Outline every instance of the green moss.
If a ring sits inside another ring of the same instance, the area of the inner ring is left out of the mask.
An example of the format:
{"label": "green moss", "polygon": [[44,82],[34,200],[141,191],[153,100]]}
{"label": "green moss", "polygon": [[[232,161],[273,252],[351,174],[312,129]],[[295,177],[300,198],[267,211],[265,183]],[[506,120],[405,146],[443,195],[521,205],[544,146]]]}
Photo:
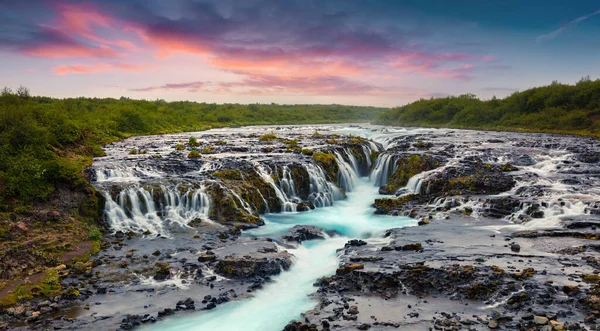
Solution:
{"label": "green moss", "polygon": [[304,155],[311,156],[313,155],[313,151],[312,149],[304,148],[301,151],[301,153]]}
{"label": "green moss", "polygon": [[88,237],[89,239],[94,241],[98,241],[102,240],[103,236],[102,232],[96,227],[94,226],[89,229]]}
{"label": "green moss", "polygon": [[194,149],[192,150],[188,153],[187,157],[190,158],[194,159],[195,158],[199,158],[201,157],[201,153],[198,150]]}
{"label": "green moss", "polygon": [[130,155],[137,155],[138,153],[139,152],[135,149],[131,149],[129,152]]}
{"label": "green moss", "polygon": [[315,152],[311,158],[324,169],[328,176],[331,181],[336,181],[338,172],[339,171],[339,167],[336,160],[334,155],[322,152]]}
{"label": "green moss", "polygon": [[262,142],[270,142],[275,140],[279,140],[280,138],[276,136],[274,132],[273,132],[260,136],[258,140]]}
{"label": "green moss", "polygon": [[217,171],[213,173],[213,177],[214,176],[218,178],[230,180],[241,180],[243,179],[239,171],[234,169],[224,169],[226,170]]}
{"label": "green moss", "polygon": [[385,190],[391,193],[395,192],[402,187],[406,186],[410,178],[424,171],[431,170],[438,166],[429,156],[414,154],[405,158],[401,158],[396,161],[396,170],[388,180],[388,184],[384,186]]}
{"label": "green moss", "polygon": [[192,136],[188,140],[188,145],[192,147],[196,147],[200,146],[200,143],[196,140],[198,139]]}
{"label": "green moss", "polygon": [[373,206],[377,209],[382,211],[389,212],[395,210],[401,210],[408,202],[417,197],[417,195],[413,194],[409,194],[398,198],[385,198],[375,199]]}
{"label": "green moss", "polygon": [[371,151],[370,156],[369,155],[371,163],[374,165],[376,160],[377,160],[378,157],[381,153],[377,151]]}
{"label": "green moss", "polygon": [[181,144],[177,144],[175,147],[176,150],[181,151],[185,149],[185,146]]}
{"label": "green moss", "polygon": [[293,149],[297,147],[298,147],[298,140],[296,139],[286,139],[282,141],[289,149]]}

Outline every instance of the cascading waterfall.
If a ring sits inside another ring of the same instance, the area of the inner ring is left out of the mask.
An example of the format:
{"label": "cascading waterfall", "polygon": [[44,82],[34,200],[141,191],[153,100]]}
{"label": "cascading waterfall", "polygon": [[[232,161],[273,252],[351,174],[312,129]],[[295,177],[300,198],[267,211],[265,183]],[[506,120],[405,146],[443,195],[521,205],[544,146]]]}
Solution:
{"label": "cascading waterfall", "polygon": [[[250,299],[233,302],[210,312],[182,317],[152,325],[149,330],[208,330],[217,329],[226,331],[243,329],[252,330],[279,330],[291,319],[299,318],[299,313],[314,308],[315,302],[308,294],[314,291],[313,284],[317,278],[334,273],[338,262],[335,251],[352,238],[367,238],[373,235],[383,234],[386,229],[416,224],[415,220],[405,217],[391,217],[375,215],[370,204],[377,196],[377,190],[367,178],[360,178],[360,165],[347,151],[335,151],[334,155],[338,164],[340,186],[348,192],[348,198],[338,203],[332,208],[320,208],[311,212],[292,214],[284,213],[265,215],[266,225],[244,233],[255,236],[277,236],[297,224],[313,225],[339,233],[340,237],[335,237],[320,241],[309,241],[297,248],[288,250],[295,255],[294,267],[278,276]],[[330,206],[334,200],[343,198],[342,191],[332,183],[327,181],[326,172],[316,164],[303,165],[309,175],[310,187],[310,195],[315,206]],[[286,199],[285,192],[275,182],[266,168],[257,165],[257,171],[276,191],[280,199]]]}
{"label": "cascading waterfall", "polygon": [[162,176],[161,174],[151,170],[138,167],[113,167],[115,168],[96,169],[94,173],[95,173],[95,182],[118,181],[139,181],[144,178],[158,178]]}
{"label": "cascading waterfall", "polygon": [[132,187],[122,190],[114,199],[109,193],[105,193],[106,202],[105,209],[106,218],[112,229],[116,231],[127,231],[132,230],[142,232],[161,233],[186,228],[188,223],[194,219],[208,219],[210,204],[209,197],[204,188],[180,190],[180,187],[170,187],[162,186],[156,188]]}
{"label": "cascading waterfall", "polygon": [[370,176],[371,181],[374,182],[374,186],[381,186],[386,185],[390,176],[396,171],[397,167],[395,160],[396,159],[394,155],[384,153],[378,156],[375,162],[374,168]]}
{"label": "cascading waterfall", "polygon": [[352,191],[357,180],[359,171],[354,165],[356,165],[347,163],[339,152],[335,150],[334,154],[339,168],[338,173],[338,178],[339,186],[347,192]]}
{"label": "cascading waterfall", "polygon": [[325,171],[317,165],[311,164],[304,164],[304,167],[309,175],[310,189],[309,201],[311,201],[315,207],[323,207],[332,206],[334,201],[343,199],[344,197],[340,190],[332,183],[327,180]]}
{"label": "cascading waterfall", "polygon": [[290,198],[282,188],[281,185],[277,185],[274,179],[273,180],[271,169],[257,163],[255,164],[255,168],[259,176],[274,189],[276,195],[282,206],[280,212],[297,212],[297,203],[293,201]]}

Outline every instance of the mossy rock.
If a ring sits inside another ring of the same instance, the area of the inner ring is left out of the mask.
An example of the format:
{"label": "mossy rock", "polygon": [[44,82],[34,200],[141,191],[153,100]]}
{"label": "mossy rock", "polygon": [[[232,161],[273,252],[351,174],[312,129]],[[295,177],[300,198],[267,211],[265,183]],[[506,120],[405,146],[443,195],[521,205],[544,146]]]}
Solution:
{"label": "mossy rock", "polygon": [[337,176],[339,170],[339,166],[335,157],[333,154],[322,152],[313,153],[312,159],[319,165],[324,169],[330,181],[336,182]]}
{"label": "mossy rock", "polygon": [[213,173],[213,177],[214,176],[218,178],[229,180],[242,180],[243,178],[239,171],[234,169],[224,169],[226,170],[217,171]]}
{"label": "mossy rock", "polygon": [[396,170],[390,177],[386,185],[382,186],[381,191],[384,192],[389,192],[389,194],[393,194],[399,189],[406,186],[410,178],[422,172],[434,169],[439,167],[440,163],[438,160],[434,160],[430,155],[424,155],[414,154],[407,157],[399,158],[396,162]]}

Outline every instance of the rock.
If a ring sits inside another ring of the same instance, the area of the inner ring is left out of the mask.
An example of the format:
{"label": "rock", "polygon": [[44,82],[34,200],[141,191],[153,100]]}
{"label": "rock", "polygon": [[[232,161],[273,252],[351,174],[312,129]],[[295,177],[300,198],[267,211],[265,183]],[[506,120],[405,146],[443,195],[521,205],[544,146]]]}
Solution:
{"label": "rock", "polygon": [[421,219],[418,223],[419,226],[427,225],[431,223],[429,221],[425,219]]}
{"label": "rock", "polygon": [[168,263],[157,263],[156,265],[157,269],[155,272],[154,277],[153,275],[154,280],[161,281],[167,280],[171,277],[170,266]]}
{"label": "rock", "polygon": [[199,262],[209,262],[214,261],[216,260],[216,256],[213,254],[203,254],[199,256],[198,259]]}
{"label": "rock", "polygon": [[521,248],[519,244],[515,243],[511,243],[510,246],[511,251],[516,252],[520,252],[520,250]]}
{"label": "rock", "polygon": [[194,310],[195,308],[195,304],[194,300],[188,297],[187,299],[177,302],[176,307],[177,310]]}
{"label": "rock", "polygon": [[559,322],[555,320],[551,320],[550,323],[555,331],[563,331],[565,327],[564,323]]}
{"label": "rock", "polygon": [[325,239],[324,234],[322,229],[314,226],[306,225],[296,225],[285,233],[282,237],[282,239],[289,241],[301,242],[306,240]]}
{"label": "rock", "polygon": [[286,252],[278,252],[270,257],[258,258],[246,258],[228,257],[221,260],[217,263],[216,272],[224,276],[234,278],[245,278],[257,276],[262,277],[275,275],[279,274],[282,270],[288,270],[292,263],[291,256]]}
{"label": "rock", "polygon": [[548,323],[548,318],[547,318],[543,316],[535,316],[533,320],[534,323],[538,325],[544,325]]}
{"label": "rock", "polygon": [[371,328],[371,325],[366,323],[364,323],[358,326],[357,327],[358,330],[367,330]]}
{"label": "rock", "polygon": [[159,318],[175,314],[175,311],[173,309],[169,308],[165,308],[164,310],[159,310],[157,314]]}
{"label": "rock", "polygon": [[357,315],[359,314],[358,307],[356,306],[350,306],[348,310],[348,314],[353,315]]}
{"label": "rock", "polygon": [[497,329],[499,326],[498,322],[496,320],[492,320],[488,323],[488,327],[491,329]]}
{"label": "rock", "polygon": [[353,271],[356,270],[364,269],[364,264],[354,263],[352,264],[351,264],[341,268],[339,268],[336,270],[336,274],[345,274]]}
{"label": "rock", "polygon": [[61,220],[61,216],[60,212],[55,210],[51,210],[46,213],[46,219],[49,221],[56,222]]}
{"label": "rock", "polygon": [[431,194],[441,196],[448,195],[487,194],[496,194],[510,190],[515,186],[516,182],[512,177],[503,171],[501,167],[497,165],[487,164],[476,158],[464,158],[458,165],[445,168],[441,171],[433,174],[423,181],[422,186],[428,188],[426,194]]}
{"label": "rock", "polygon": [[396,250],[409,251],[413,251],[418,252],[423,251],[422,244],[420,243],[415,243],[413,244],[408,244],[400,247],[396,247]]}
{"label": "rock", "polygon": [[62,264],[57,266],[56,265],[55,270],[60,271],[62,271],[68,268],[66,266],[65,264]]}
{"label": "rock", "polygon": [[349,241],[345,244],[345,247],[358,247],[367,245],[368,244],[364,241],[359,239],[353,239]]}

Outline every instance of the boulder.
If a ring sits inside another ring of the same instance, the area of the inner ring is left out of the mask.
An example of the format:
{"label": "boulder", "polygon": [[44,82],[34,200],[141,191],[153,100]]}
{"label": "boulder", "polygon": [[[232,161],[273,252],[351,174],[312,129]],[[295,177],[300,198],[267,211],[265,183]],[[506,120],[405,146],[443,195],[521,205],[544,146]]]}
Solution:
{"label": "boulder", "polygon": [[314,226],[306,225],[296,225],[285,233],[282,237],[283,240],[290,241],[301,242],[306,240],[325,239],[324,234],[322,229]]}
{"label": "boulder", "polygon": [[216,272],[221,275],[232,278],[238,278],[263,277],[277,275],[283,270],[288,270],[292,263],[290,254],[286,252],[278,252],[271,257],[253,258],[249,258],[227,257],[221,260],[217,263]]}

